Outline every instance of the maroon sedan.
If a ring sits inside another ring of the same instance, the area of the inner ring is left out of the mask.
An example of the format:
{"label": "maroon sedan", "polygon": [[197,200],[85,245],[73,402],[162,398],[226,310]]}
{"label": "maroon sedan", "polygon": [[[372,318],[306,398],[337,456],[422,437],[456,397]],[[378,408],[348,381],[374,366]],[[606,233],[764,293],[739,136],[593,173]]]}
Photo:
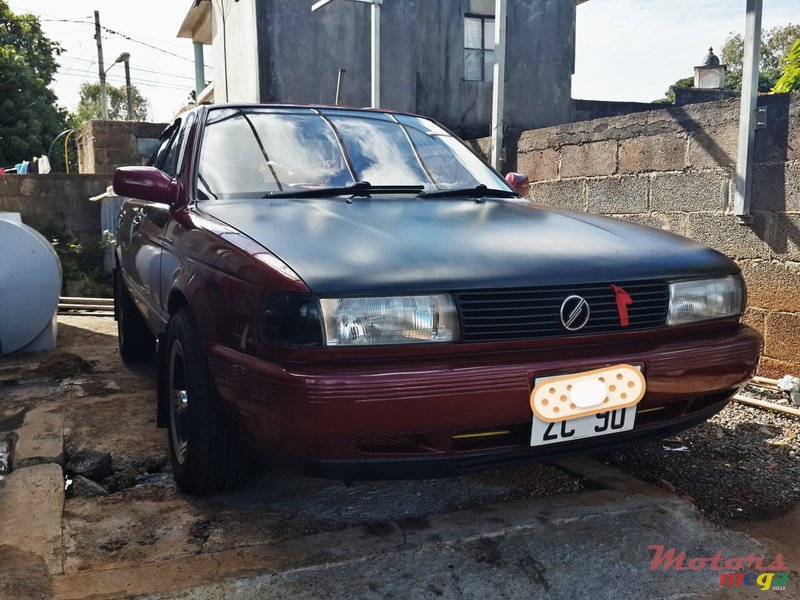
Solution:
{"label": "maroon sedan", "polygon": [[123,207],[116,247],[115,295],[121,355],[128,361],[157,357],[159,368],[158,425],[168,428],[173,473],[181,488],[196,495],[230,489],[242,481],[247,456],[287,464],[311,474],[347,479],[431,476],[607,449],[667,435],[703,421],[721,409],[756,371],[762,342],[758,333],[740,323],[746,294],[737,264],[708,247],[670,233],[604,217],[537,206],[522,197],[451,134],[430,119],[397,113],[324,107],[217,105],[188,111],[166,130],[149,167],[118,168],[113,180],[116,193],[130,198]]}

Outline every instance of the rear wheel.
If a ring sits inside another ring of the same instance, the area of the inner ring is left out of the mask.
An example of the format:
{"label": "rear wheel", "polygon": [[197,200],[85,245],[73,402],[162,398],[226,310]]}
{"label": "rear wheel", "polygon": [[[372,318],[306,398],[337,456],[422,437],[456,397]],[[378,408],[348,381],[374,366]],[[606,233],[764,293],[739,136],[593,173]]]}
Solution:
{"label": "rear wheel", "polygon": [[188,308],[184,307],[175,314],[169,324],[166,341],[164,374],[169,405],[169,443],[172,469],[176,482],[182,490],[195,495],[202,495],[232,490],[241,485],[246,473],[246,460],[235,437],[227,425],[224,413],[214,386],[197,326]]}
{"label": "rear wheel", "polygon": [[122,280],[121,275],[117,269],[114,274],[115,312],[117,323],[119,352],[125,362],[138,362],[151,359],[155,350],[155,338],[148,328],[146,323],[133,302]]}

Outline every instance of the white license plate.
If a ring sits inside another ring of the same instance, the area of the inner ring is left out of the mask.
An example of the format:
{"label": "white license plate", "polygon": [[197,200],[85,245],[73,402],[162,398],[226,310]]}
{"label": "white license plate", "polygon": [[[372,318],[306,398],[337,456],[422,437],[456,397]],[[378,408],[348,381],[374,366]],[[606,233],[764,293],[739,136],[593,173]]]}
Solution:
{"label": "white license plate", "polygon": [[540,446],[555,443],[572,441],[627,431],[633,429],[636,413],[636,405],[627,408],[551,423],[542,420],[533,415],[533,419],[530,446]]}

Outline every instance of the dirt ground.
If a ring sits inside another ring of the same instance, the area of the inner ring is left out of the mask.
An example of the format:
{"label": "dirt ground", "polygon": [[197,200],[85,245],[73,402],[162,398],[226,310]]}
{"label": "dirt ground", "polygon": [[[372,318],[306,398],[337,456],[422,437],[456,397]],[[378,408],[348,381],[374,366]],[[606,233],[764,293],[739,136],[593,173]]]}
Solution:
{"label": "dirt ground", "polygon": [[[720,590],[709,573],[650,573],[649,587],[623,588],[619,578],[647,576],[648,543],[664,542],[701,556],[723,549],[743,555],[757,551],[769,556],[781,550],[791,567],[792,586],[784,597],[800,597],[797,581],[797,546],[790,529],[800,524],[793,495],[777,514],[759,514],[732,524],[707,522],[684,486],[692,484],[691,468],[668,462],[674,459],[702,461],[699,442],[688,452],[644,452],[635,462],[639,476],[662,488],[645,485],[591,461],[576,466],[533,465],[441,480],[352,483],[315,479],[262,467],[254,469],[243,491],[198,500],[177,491],[169,469],[166,433],[155,427],[155,365],[123,366],[117,353],[115,322],[108,317],[62,316],[56,351],[0,360],[0,437],[14,445],[8,482],[0,482],[0,519],[16,477],[54,464],[67,489],[56,501],[58,538],[42,536],[50,552],[43,559],[24,544],[3,543],[14,531],[0,529],[0,598],[167,597],[432,597],[572,597],[576,589],[555,584],[562,567],[576,568],[590,558],[597,598],[747,596],[750,590]],[[331,575],[331,565],[338,565],[366,587],[347,586]],[[364,565],[373,563],[386,570],[383,575]],[[415,580],[414,594],[403,586]],[[730,506],[729,498],[720,498],[719,505]],[[726,448],[736,444],[735,436],[726,441]]]}

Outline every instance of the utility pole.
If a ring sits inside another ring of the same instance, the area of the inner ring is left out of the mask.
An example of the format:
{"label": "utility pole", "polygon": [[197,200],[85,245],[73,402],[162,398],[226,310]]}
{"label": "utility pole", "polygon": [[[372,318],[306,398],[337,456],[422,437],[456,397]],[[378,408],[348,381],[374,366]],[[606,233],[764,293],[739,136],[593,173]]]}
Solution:
{"label": "utility pole", "polygon": [[94,11],[95,27],[95,37],[97,46],[100,87],[101,115],[104,120],[108,119],[107,95],[106,86],[106,78],[104,68],[101,29],[99,15],[99,11]]}
{"label": "utility pole", "polygon": [[126,84],[127,114],[127,120],[133,120],[133,111],[132,90],[129,63],[129,59],[124,61]]}
{"label": "utility pole", "polygon": [[762,8],[762,0],[747,0],[747,8],[741,89],[739,131],[737,147],[735,182],[734,214],[740,217],[746,217],[750,215],[755,138],[755,132],[757,124],[757,101],[760,55]]}
{"label": "utility pole", "polygon": [[492,165],[497,171],[501,171],[503,153],[504,135],[504,106],[505,84],[506,40],[506,26],[507,0],[496,0],[495,17],[495,62],[493,66],[493,108],[491,133],[492,141],[491,161]]}
{"label": "utility pole", "polygon": [[381,17],[381,4],[382,0],[374,0],[371,4],[371,108],[380,108],[380,73],[381,51],[381,33],[380,29]]}

